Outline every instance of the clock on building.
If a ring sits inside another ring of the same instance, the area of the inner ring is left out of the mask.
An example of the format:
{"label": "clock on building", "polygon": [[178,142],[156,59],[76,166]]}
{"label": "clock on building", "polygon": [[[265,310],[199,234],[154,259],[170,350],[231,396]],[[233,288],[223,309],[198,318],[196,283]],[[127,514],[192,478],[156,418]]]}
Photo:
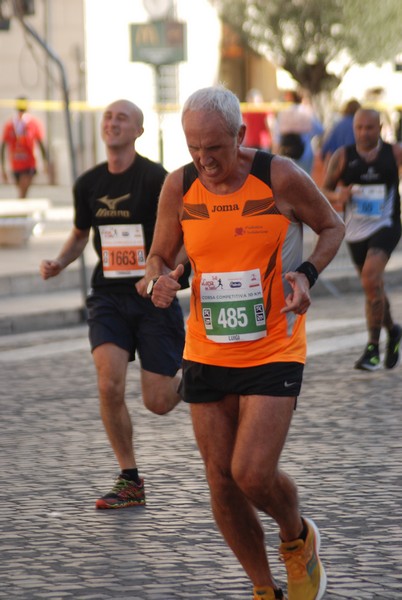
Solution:
{"label": "clock on building", "polygon": [[145,8],[152,19],[160,19],[166,16],[167,13],[172,6],[174,0],[142,0]]}

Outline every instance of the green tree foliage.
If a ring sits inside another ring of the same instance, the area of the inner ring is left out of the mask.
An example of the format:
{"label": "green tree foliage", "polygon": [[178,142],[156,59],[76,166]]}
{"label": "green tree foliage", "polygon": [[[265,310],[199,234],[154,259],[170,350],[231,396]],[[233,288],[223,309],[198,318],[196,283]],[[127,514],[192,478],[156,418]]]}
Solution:
{"label": "green tree foliage", "polygon": [[239,31],[250,46],[289,72],[300,85],[315,95],[322,91],[330,91],[338,85],[339,79],[327,69],[332,60],[342,59],[347,67],[354,63],[362,64],[392,60],[402,49],[402,7],[401,0],[210,0],[216,6],[222,19]]}

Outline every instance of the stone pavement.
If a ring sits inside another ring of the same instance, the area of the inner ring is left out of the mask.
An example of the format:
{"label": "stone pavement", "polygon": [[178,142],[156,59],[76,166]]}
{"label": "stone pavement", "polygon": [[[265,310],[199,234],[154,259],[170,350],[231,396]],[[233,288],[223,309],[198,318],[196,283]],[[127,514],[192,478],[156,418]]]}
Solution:
{"label": "stone pavement", "polygon": [[[146,481],[147,507],[96,512],[93,501],[108,489],[117,469],[100,421],[94,370],[88,347],[85,325],[24,334],[0,336],[0,370],[2,433],[0,440],[0,470],[2,482],[0,588],[0,599],[171,600],[251,600],[251,585],[220,537],[212,520],[203,469],[193,437],[188,408],[182,404],[166,417],[155,416],[144,410],[139,393],[139,371],[135,364],[129,369],[128,390],[129,406],[134,421],[139,468]],[[281,465],[298,481],[302,513],[314,518],[322,533],[322,558],[328,572],[328,589],[324,600],[399,600],[402,596],[402,469],[401,464],[402,368],[366,373],[351,369],[365,342],[364,307],[360,293],[341,297],[326,296],[315,299],[308,319],[309,357],[302,391]],[[280,584],[285,585],[284,567],[277,559],[277,530],[270,519],[262,515],[272,566]],[[398,287],[389,293],[396,318],[402,322],[402,296]]]}
{"label": "stone pavement", "polygon": [[[0,599],[76,599],[183,600],[190,599],[251,600],[250,584],[218,533],[212,519],[203,469],[194,441],[187,407],[183,404],[167,417],[153,416],[143,408],[139,392],[139,373],[136,364],[129,369],[128,392],[135,427],[138,461],[146,481],[147,507],[112,511],[95,511],[94,500],[109,488],[117,470],[99,418],[96,382],[82,314],[81,264],[72,265],[57,279],[42,283],[37,270],[41,259],[55,256],[71,227],[71,193],[69,189],[33,186],[31,196],[51,198],[52,208],[44,232],[22,248],[0,248],[0,408],[2,416],[0,471],[2,475]],[[329,578],[326,600],[402,599],[402,480],[400,440],[402,369],[366,374],[351,369],[366,340],[363,301],[356,276],[343,252],[314,287],[313,304],[308,314],[309,356],[304,385],[283,459],[283,466],[298,482],[303,513],[314,518],[322,531],[322,554]],[[402,323],[402,246],[388,265],[387,282],[396,319]],[[270,519],[263,517],[272,566],[282,586],[286,583],[284,569],[276,557],[277,532]],[[88,278],[96,257],[89,247],[85,257]],[[12,197],[12,186],[0,186],[0,198]]]}

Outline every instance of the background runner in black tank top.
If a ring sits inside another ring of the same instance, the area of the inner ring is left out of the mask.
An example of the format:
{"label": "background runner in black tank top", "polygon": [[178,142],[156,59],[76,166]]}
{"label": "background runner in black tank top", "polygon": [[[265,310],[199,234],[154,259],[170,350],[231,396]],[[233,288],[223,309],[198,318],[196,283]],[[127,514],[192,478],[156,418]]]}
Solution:
{"label": "background runner in black tank top", "polygon": [[385,143],[381,138],[381,126],[378,112],[370,109],[359,109],[354,116],[355,145],[339,148],[330,159],[324,183],[324,191],[337,210],[343,207],[346,227],[346,238],[352,259],[357,268],[366,300],[366,316],[368,335],[368,343],[361,357],[355,362],[355,368],[368,371],[378,370],[381,366],[379,343],[382,326],[387,330],[388,338],[385,351],[384,366],[389,369],[394,368],[399,360],[399,346],[402,335],[402,327],[393,322],[389,301],[384,290],[384,273],[387,263],[401,236],[399,181],[398,171],[402,164],[402,145]]}

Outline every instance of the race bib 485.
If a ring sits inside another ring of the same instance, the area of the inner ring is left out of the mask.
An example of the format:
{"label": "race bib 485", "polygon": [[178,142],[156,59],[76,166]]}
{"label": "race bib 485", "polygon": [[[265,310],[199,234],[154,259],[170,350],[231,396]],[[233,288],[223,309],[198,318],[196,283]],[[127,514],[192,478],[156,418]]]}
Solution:
{"label": "race bib 485", "polygon": [[213,273],[204,273],[201,278],[200,293],[203,320],[207,338],[220,343],[231,343],[239,341],[249,341],[261,338],[266,335],[266,322],[260,273],[258,269],[248,271]]}

